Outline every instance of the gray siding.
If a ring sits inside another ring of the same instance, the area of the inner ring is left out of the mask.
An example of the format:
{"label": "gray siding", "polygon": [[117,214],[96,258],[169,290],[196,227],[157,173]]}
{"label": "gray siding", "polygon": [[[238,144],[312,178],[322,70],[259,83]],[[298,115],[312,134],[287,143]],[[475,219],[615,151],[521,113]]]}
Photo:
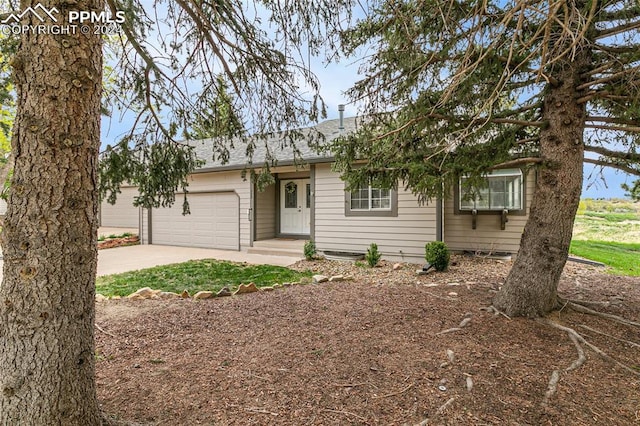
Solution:
{"label": "gray siding", "polygon": [[398,193],[398,217],[345,217],[345,185],[337,173],[331,171],[329,163],[316,166],[315,205],[315,239],[319,251],[342,251],[365,252],[371,242],[375,242],[385,259],[423,262],[425,243],[436,240],[436,202],[421,206],[412,194],[401,189]]}
{"label": "gray siding", "polygon": [[139,207],[133,207],[134,197],[138,195],[137,187],[125,186],[123,185],[114,205],[110,204],[105,200],[100,203],[100,226],[107,227],[138,228],[139,224]]}
{"label": "gray siding", "polygon": [[276,199],[276,185],[270,185],[262,192],[256,191],[256,200],[255,204],[256,210],[255,214],[256,228],[255,239],[258,240],[276,238],[276,222],[277,218]]}
{"label": "gray siding", "polygon": [[444,240],[451,250],[460,251],[489,252],[499,252],[518,253],[520,241],[528,216],[535,185],[535,172],[531,171],[526,179],[526,215],[509,215],[504,231],[500,229],[500,214],[478,215],[476,230],[472,229],[472,216],[468,214],[455,214],[453,197],[445,201],[444,227]]}

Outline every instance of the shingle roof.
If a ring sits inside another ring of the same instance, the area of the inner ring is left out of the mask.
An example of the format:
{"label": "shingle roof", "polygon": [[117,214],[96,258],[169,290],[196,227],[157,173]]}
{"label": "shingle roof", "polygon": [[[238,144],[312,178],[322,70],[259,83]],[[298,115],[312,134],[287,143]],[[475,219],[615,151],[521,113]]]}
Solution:
{"label": "shingle roof", "polygon": [[[246,144],[239,140],[234,140],[234,147],[229,149],[229,160],[224,164],[217,159],[213,161],[215,141],[210,139],[185,142],[194,147],[198,158],[206,162],[198,171],[208,171],[242,169],[249,165],[246,153]],[[289,147],[282,149],[283,137],[281,133],[276,133],[264,140],[257,141],[253,156],[252,167],[259,167],[264,165],[268,146],[271,154],[277,161],[278,165],[289,165],[294,163],[294,156],[293,149]],[[343,119],[344,129],[340,132],[339,125],[339,119],[328,120],[311,127],[300,129],[301,133],[306,136],[310,136],[316,132],[322,133],[325,139],[323,144],[327,144],[342,135],[356,131],[358,125],[356,117],[351,117]],[[313,147],[309,146],[307,138],[295,142],[296,147],[302,156],[303,162],[308,163],[328,162],[332,160],[331,154],[326,152],[320,153]]]}

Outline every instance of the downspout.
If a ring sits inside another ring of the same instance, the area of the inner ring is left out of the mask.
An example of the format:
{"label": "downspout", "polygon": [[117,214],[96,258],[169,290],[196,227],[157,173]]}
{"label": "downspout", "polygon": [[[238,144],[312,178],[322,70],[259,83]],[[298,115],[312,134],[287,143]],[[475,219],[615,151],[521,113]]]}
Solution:
{"label": "downspout", "polygon": [[444,200],[441,198],[437,198],[436,201],[436,241],[443,241],[444,227],[444,217],[443,213],[444,209]]}
{"label": "downspout", "polygon": [[256,219],[256,195],[257,197],[256,184],[254,179],[250,179],[250,198],[249,209],[247,213],[247,218],[249,222],[249,229],[250,233],[249,238],[249,247],[254,247],[254,241],[256,237],[257,227],[255,217]]}
{"label": "downspout", "polygon": [[[444,242],[444,201],[445,203],[444,197],[437,197],[436,200],[436,241],[440,241]],[[444,182],[442,184],[442,194],[445,194]]]}

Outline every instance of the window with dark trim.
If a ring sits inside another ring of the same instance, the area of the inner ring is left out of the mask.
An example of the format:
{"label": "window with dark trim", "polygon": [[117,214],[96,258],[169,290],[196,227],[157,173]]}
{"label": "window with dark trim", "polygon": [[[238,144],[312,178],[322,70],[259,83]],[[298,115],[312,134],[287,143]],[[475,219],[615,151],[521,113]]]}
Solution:
{"label": "window with dark trim", "polygon": [[345,191],[345,216],[397,216],[397,192],[392,189],[386,189],[369,186],[360,187],[352,192]]}
{"label": "window with dark trim", "polygon": [[480,212],[485,211],[520,211],[524,210],[524,176],[521,169],[502,169],[493,171],[486,176],[484,184],[479,187],[472,187],[466,184],[467,176],[461,176],[457,190],[457,206],[460,213],[476,211]]}

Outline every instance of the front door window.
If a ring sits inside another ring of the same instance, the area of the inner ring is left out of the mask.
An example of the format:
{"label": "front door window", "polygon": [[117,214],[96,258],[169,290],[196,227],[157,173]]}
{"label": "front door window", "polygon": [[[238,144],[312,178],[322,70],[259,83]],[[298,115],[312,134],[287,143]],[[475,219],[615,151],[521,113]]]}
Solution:
{"label": "front door window", "polygon": [[298,185],[294,182],[288,182],[285,186],[285,208],[298,208],[298,199],[297,201],[298,193],[297,189]]}

